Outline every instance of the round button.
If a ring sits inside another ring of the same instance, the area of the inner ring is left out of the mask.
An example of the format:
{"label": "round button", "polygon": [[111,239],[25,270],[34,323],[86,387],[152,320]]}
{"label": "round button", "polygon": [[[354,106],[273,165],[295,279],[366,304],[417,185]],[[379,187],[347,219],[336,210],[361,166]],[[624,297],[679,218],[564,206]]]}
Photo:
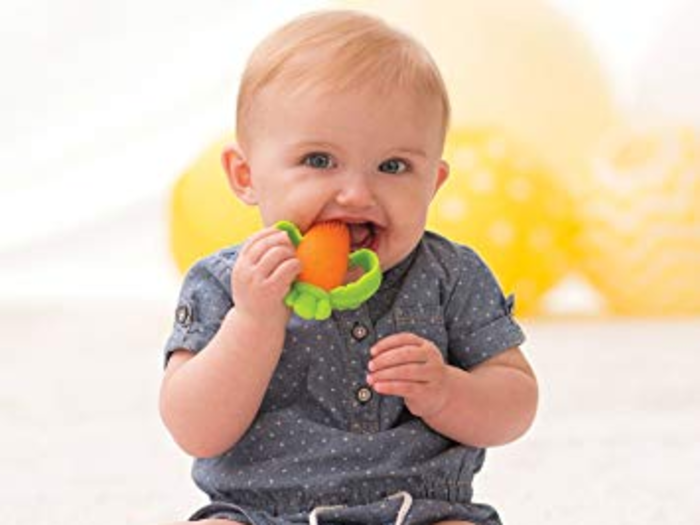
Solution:
{"label": "round button", "polygon": [[352,335],[355,340],[360,341],[367,337],[369,332],[367,328],[363,325],[358,323],[353,326],[352,331]]}
{"label": "round button", "polygon": [[357,399],[362,405],[370,401],[373,395],[372,390],[367,387],[361,387],[356,394]]}

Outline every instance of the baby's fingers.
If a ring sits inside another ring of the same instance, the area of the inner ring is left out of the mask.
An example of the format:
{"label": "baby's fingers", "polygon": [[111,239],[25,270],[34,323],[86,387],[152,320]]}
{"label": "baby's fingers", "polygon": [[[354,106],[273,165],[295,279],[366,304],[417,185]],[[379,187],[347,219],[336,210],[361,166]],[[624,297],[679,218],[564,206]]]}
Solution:
{"label": "baby's fingers", "polygon": [[420,346],[412,345],[394,347],[379,353],[371,359],[368,365],[368,369],[372,372],[394,367],[410,363],[422,364],[427,362],[427,358]]}
{"label": "baby's fingers", "polygon": [[400,381],[385,381],[371,385],[376,392],[383,395],[402,397],[402,398],[407,399],[418,397],[424,391],[425,387],[424,383]]}
{"label": "baby's fingers", "polygon": [[281,288],[285,292],[289,289],[293,282],[301,271],[303,269],[300,261],[294,257],[285,260],[276,266],[270,277],[270,281]]}
{"label": "baby's fingers", "polygon": [[426,340],[410,332],[400,332],[402,333],[393,334],[379,340],[371,349],[371,354],[374,358],[381,354],[399,347],[408,346],[417,346],[421,344]]}
{"label": "baby's fingers", "polygon": [[274,273],[280,265],[290,260],[294,260],[298,262],[296,258],[296,253],[293,247],[284,245],[273,245],[264,253],[262,255],[256,266],[257,271],[263,279],[273,278]]}
{"label": "baby's fingers", "polygon": [[367,378],[368,382],[371,386],[387,382],[396,382],[425,383],[432,379],[428,376],[429,370],[427,370],[425,364],[419,363],[409,363],[400,365],[370,373]]}
{"label": "baby's fingers", "polygon": [[271,249],[277,246],[283,246],[288,247],[293,250],[293,246],[286,233],[275,228],[267,228],[258,232],[251,236],[241,250],[240,257],[246,259],[253,265],[258,264],[265,254]]}

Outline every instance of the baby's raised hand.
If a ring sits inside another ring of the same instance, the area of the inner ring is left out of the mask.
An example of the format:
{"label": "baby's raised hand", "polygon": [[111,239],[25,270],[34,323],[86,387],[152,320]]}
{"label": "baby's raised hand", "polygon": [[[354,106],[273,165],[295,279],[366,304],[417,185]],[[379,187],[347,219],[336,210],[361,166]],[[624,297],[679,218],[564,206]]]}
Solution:
{"label": "baby's raised hand", "polygon": [[371,350],[372,357],[369,364],[368,382],[377,393],[403,397],[407,407],[416,416],[426,418],[440,411],[446,403],[447,393],[444,387],[448,368],[439,350],[432,342],[411,333],[404,332],[389,336],[379,341]]}
{"label": "baby's raised hand", "polygon": [[291,285],[301,270],[301,264],[296,257],[295,249],[287,234],[274,227],[268,227],[252,235],[242,247],[231,273],[231,288],[237,310],[261,321],[268,321],[277,314],[287,314],[288,310],[284,303],[284,298]]}

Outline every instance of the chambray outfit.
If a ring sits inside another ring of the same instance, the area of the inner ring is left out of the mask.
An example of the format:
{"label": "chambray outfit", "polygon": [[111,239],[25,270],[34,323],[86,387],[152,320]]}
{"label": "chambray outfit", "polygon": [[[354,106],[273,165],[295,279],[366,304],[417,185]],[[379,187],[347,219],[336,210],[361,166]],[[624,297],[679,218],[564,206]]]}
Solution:
{"label": "chambray outfit", "polygon": [[[524,334],[512,317],[512,299],[506,299],[488,268],[473,251],[428,231],[414,251],[398,265],[385,273],[381,288],[373,298],[355,311],[336,312],[326,321],[307,321],[292,315],[287,327],[283,352],[260,409],[250,429],[232,449],[215,458],[194,460],[193,477],[197,485],[210,496],[211,502],[189,519],[225,518],[255,525],[289,525],[302,523],[377,525],[402,521],[406,525],[430,525],[443,519],[465,520],[484,525],[499,525],[501,521],[493,507],[472,502],[472,479],[484,462],[485,450],[459,444],[436,433],[409,412],[401,398],[376,394],[365,383],[371,347],[381,338],[400,332],[411,332],[433,341],[450,364],[469,370],[481,362],[524,341]],[[196,262],[185,278],[176,312],[175,328],[166,345],[166,359],[176,348],[199,352],[216,333],[225,314],[236,302],[230,295],[230,273],[240,247],[234,246]]]}

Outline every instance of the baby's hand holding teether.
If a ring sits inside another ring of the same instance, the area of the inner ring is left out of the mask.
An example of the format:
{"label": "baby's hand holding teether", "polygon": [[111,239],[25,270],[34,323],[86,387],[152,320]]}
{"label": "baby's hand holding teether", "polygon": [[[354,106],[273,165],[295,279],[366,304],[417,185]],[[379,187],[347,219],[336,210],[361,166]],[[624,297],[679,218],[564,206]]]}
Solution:
{"label": "baby's hand holding teether", "polygon": [[242,247],[231,273],[231,289],[237,310],[250,316],[254,319],[268,319],[277,313],[286,314],[284,299],[292,283],[301,270],[301,265],[296,256],[296,251],[288,236],[276,228],[270,227],[253,234]]}

